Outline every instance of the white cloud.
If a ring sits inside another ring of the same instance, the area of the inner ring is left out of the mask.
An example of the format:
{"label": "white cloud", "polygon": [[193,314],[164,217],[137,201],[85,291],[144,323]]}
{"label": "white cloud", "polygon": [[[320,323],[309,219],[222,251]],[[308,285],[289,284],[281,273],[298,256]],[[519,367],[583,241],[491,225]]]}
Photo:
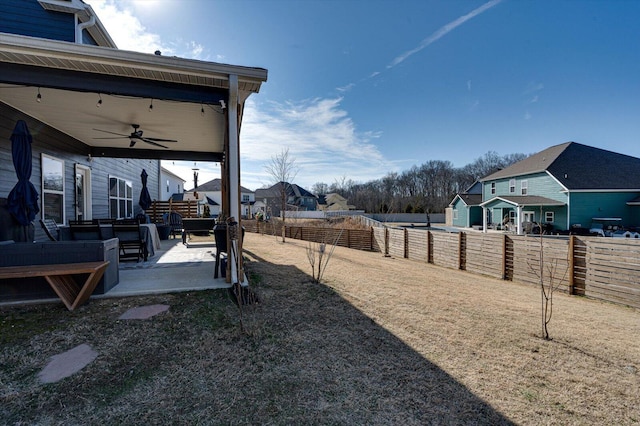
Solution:
{"label": "white cloud", "polygon": [[475,9],[469,13],[458,18],[440,28],[431,35],[422,41],[417,47],[398,56],[386,67],[388,68],[392,68],[406,60],[406,59],[422,50],[441,38],[467,21],[475,17],[498,4],[502,0],[492,0]]}
{"label": "white cloud", "polygon": [[271,177],[263,170],[271,158],[287,147],[300,170],[295,181],[303,186],[309,186],[318,181],[332,183],[342,175],[357,182],[379,178],[394,166],[384,158],[372,141],[381,135],[376,132],[358,132],[348,113],[339,107],[343,98],[325,99],[313,99],[299,102],[271,103],[267,106],[259,105],[250,98],[247,103],[243,120],[241,137],[242,179],[244,185],[254,189],[271,182]]}

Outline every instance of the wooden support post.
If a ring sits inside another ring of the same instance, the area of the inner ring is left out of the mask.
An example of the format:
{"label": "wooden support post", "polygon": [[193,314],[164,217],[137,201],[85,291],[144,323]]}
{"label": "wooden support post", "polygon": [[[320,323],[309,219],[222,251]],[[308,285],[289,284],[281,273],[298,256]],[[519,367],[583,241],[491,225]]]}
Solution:
{"label": "wooden support post", "polygon": [[575,295],[575,273],[574,269],[575,265],[575,255],[574,250],[575,240],[575,236],[571,235],[569,239],[568,254],[568,291],[570,295]]}
{"label": "wooden support post", "polygon": [[507,256],[507,235],[503,233],[502,240],[502,279],[505,280],[507,276],[506,266],[507,264],[506,258]]}

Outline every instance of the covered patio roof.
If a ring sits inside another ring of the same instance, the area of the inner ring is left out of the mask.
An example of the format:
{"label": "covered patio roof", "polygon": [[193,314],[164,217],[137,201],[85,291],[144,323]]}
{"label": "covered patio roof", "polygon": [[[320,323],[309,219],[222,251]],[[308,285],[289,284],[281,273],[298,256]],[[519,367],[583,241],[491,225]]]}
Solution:
{"label": "covered patio roof", "polygon": [[511,204],[515,207],[549,206],[562,206],[567,204],[560,201],[550,199],[545,197],[537,196],[499,196],[488,200],[480,204],[480,206],[485,207],[491,204],[498,202],[503,202]]}
{"label": "covered patio roof", "polygon": [[[76,139],[93,157],[219,161],[223,160],[230,119],[228,120],[230,97],[237,96],[236,106],[232,105],[237,118],[235,125],[239,130],[244,102],[251,93],[257,93],[267,78],[267,69],[237,66],[127,51],[2,33],[0,39],[0,102],[24,113]],[[128,137],[134,130],[132,124],[139,125],[144,137],[178,140],[172,143],[161,143],[166,149],[138,140],[132,148]],[[123,134],[122,138],[105,132]],[[112,136],[117,139],[98,139]]]}

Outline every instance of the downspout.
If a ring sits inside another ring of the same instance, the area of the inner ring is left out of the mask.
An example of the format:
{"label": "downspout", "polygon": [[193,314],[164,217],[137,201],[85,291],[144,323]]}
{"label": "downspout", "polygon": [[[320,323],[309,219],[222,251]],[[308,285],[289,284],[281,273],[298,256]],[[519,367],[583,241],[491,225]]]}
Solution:
{"label": "downspout", "polygon": [[[85,28],[90,27],[95,25],[96,21],[95,16],[91,16],[91,18],[87,21],[83,23],[79,23],[76,25],[76,29],[75,42],[78,44],[83,44],[82,39],[82,32]],[[79,19],[77,13],[75,16],[77,22],[79,22]]]}

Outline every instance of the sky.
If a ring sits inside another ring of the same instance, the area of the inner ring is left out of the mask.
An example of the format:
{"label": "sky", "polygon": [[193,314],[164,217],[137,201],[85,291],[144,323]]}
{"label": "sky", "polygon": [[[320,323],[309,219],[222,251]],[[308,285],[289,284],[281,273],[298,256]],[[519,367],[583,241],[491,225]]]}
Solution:
{"label": "sky", "polygon": [[[294,183],[310,190],[315,183],[366,182],[434,160],[450,161],[454,167],[463,167],[492,150],[501,155],[516,153],[531,154],[568,140],[640,158],[640,1],[535,0],[83,0],[90,4],[120,49],[151,53],[159,49],[163,55],[268,69],[268,81],[246,103],[241,132],[241,186],[254,190],[275,183],[265,167],[286,149],[296,165]],[[185,179],[187,190],[193,187],[193,167],[199,168],[198,184],[220,177],[219,166],[213,163],[163,161],[163,166]]]}

